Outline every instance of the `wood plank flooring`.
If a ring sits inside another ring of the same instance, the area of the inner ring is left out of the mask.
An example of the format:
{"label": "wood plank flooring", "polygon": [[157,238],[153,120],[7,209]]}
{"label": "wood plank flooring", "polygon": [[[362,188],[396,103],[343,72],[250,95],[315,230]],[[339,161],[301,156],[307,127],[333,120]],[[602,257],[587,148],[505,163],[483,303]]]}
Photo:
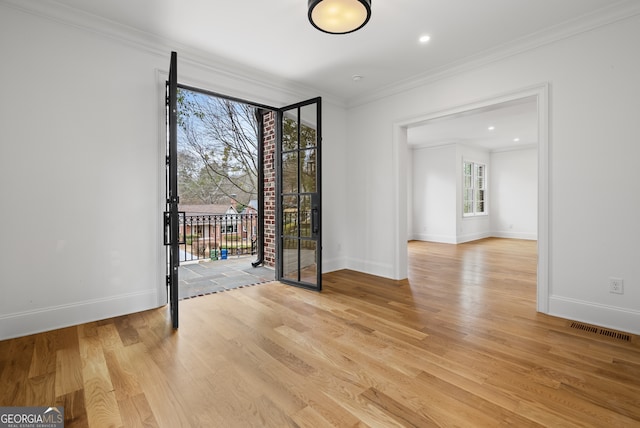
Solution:
{"label": "wood plank flooring", "polygon": [[324,275],[324,291],[320,294],[275,283],[264,284],[182,301],[180,331],[171,330],[168,311],[164,308],[0,342],[0,406],[64,405],[67,427],[365,427],[451,427],[549,426],[624,427],[640,426],[640,345],[635,335],[627,342],[569,327],[568,321],[535,312],[536,242],[498,239],[489,239],[461,245],[410,242],[410,280],[398,282],[350,271],[340,271]]}

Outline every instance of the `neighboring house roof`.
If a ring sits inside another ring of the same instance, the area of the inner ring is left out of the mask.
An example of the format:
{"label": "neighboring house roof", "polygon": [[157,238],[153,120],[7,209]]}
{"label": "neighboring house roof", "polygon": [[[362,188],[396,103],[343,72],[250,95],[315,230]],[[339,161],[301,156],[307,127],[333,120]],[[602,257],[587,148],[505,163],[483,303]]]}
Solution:
{"label": "neighboring house roof", "polygon": [[235,214],[239,214],[236,210],[232,205],[224,204],[217,204],[195,205],[185,205],[179,204],[178,210],[185,213],[185,215],[214,215]]}
{"label": "neighboring house roof", "polygon": [[258,210],[258,201],[254,199],[253,199],[249,201],[248,205],[246,205],[242,211],[243,214],[250,213],[256,213]]}

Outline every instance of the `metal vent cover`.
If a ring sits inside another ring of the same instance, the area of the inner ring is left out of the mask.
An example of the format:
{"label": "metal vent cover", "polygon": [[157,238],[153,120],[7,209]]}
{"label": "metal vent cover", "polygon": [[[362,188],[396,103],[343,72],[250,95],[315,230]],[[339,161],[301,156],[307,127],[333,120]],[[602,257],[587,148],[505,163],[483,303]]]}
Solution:
{"label": "metal vent cover", "polygon": [[602,336],[624,341],[629,342],[631,341],[631,335],[613,330],[606,329],[600,328],[585,324],[577,322],[572,322],[570,327],[576,329],[589,333],[598,334]]}

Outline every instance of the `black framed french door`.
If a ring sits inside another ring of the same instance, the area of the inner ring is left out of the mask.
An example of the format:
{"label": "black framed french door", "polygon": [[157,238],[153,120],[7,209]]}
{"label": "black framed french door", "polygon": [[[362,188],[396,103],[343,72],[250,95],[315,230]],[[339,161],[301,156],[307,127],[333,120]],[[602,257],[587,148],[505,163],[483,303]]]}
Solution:
{"label": "black framed french door", "polygon": [[[166,204],[164,214],[164,241],[167,257],[166,281],[168,300],[173,328],[178,328],[179,277],[180,255],[180,216],[185,214],[178,211],[179,200],[178,189],[178,89],[183,88],[248,104],[255,107],[259,127],[264,128],[264,115],[270,111],[276,114],[275,180],[276,194],[267,195],[264,186],[260,186],[259,205],[259,221],[264,229],[265,220],[264,207],[268,198],[275,198],[276,236],[276,279],[284,283],[314,290],[321,291],[322,254],[321,239],[322,235],[321,200],[321,97],[315,98],[281,108],[275,108],[183,85],[177,85],[177,52],[171,52],[169,77],[166,83]],[[264,129],[260,136],[259,169],[259,181],[264,185]],[[263,262],[264,253],[260,252],[257,262],[252,263],[255,267]]]}
{"label": "black framed french door", "polygon": [[322,234],[321,201],[321,99],[319,97],[277,109],[276,146],[276,218],[277,254],[276,279],[285,283],[314,290],[321,291],[322,254],[321,239]]}
{"label": "black framed french door", "polygon": [[165,164],[166,176],[166,205],[164,215],[164,243],[167,253],[166,283],[173,329],[178,328],[179,274],[180,259],[179,254],[179,217],[178,206],[179,202],[178,189],[178,175],[177,164],[178,160],[177,147],[177,93],[178,89],[177,80],[177,53],[172,51],[170,61],[169,77],[166,84],[166,98],[165,102],[167,135],[166,142],[166,160]]}

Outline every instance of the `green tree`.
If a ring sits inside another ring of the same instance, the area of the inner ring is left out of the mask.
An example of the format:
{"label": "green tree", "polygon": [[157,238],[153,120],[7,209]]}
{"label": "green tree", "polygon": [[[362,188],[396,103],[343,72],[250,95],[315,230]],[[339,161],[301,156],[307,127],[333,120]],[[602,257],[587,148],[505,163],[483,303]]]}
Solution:
{"label": "green tree", "polygon": [[187,90],[180,89],[178,97],[179,149],[179,163],[183,161],[179,169],[179,184],[182,203],[226,203],[232,197],[245,205],[252,199],[257,197],[257,174],[258,170],[257,149],[259,131],[255,108],[246,104]]}
{"label": "green tree", "polygon": [[[285,116],[283,121],[282,164],[283,188],[284,192],[316,192],[316,173],[317,133],[315,128],[308,126],[304,124],[300,124],[298,136],[298,122]],[[300,183],[301,188],[298,190],[298,172],[300,172]]]}
{"label": "green tree", "polygon": [[[249,105],[180,88],[178,95],[179,153],[179,184],[182,203],[227,203],[231,197],[244,206],[257,197],[258,162],[257,156],[259,131],[255,108]],[[282,133],[282,180],[284,193],[315,192],[317,187],[316,176],[317,133],[315,128],[298,122],[285,114]]]}

